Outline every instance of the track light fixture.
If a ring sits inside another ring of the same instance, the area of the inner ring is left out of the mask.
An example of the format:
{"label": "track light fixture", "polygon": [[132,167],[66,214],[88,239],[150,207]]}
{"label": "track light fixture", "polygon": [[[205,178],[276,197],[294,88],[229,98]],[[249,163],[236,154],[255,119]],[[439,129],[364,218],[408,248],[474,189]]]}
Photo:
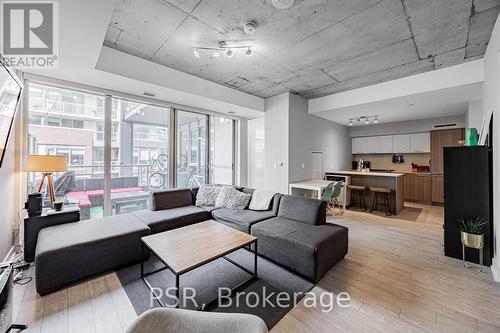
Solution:
{"label": "track light fixture", "polygon": [[374,115],[376,116],[358,116],[351,118],[349,118],[348,125],[349,126],[359,125],[363,124],[367,125],[380,123],[379,122],[379,115]]}
{"label": "track light fixture", "polygon": [[218,47],[193,47],[193,53],[195,57],[200,58],[201,56],[201,51],[206,51],[211,52],[212,57],[219,57],[221,53],[225,53],[227,57],[232,57],[234,54],[234,50],[240,50],[238,49],[245,50],[246,48],[245,55],[249,57],[253,54],[252,45],[230,45],[232,46],[227,45],[225,41],[221,41],[218,43]]}

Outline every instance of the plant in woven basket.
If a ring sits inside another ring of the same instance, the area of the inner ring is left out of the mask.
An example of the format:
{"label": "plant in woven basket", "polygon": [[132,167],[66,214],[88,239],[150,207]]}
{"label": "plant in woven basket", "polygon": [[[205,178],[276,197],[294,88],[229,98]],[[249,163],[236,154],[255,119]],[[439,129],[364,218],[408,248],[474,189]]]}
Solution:
{"label": "plant in woven basket", "polygon": [[484,234],[486,230],[487,222],[485,218],[479,217],[478,217],[474,219],[465,219],[462,217],[458,219],[458,226],[460,230],[461,231],[465,233],[476,235],[480,235]]}

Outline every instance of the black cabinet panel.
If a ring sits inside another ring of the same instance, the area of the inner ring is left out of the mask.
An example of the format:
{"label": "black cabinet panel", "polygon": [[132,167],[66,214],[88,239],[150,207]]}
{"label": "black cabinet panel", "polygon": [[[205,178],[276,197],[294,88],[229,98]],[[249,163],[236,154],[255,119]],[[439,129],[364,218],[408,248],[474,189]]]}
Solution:
{"label": "black cabinet panel", "polygon": [[[485,236],[484,259],[484,265],[490,266],[493,253],[492,233],[493,229],[492,206],[492,194],[491,153],[487,147],[444,147],[444,188],[445,216],[444,233],[445,255],[456,258],[462,259],[462,246],[457,222],[459,218],[472,219],[482,217],[488,220],[488,226]],[[478,250],[468,249],[466,253],[466,261],[479,263]]]}

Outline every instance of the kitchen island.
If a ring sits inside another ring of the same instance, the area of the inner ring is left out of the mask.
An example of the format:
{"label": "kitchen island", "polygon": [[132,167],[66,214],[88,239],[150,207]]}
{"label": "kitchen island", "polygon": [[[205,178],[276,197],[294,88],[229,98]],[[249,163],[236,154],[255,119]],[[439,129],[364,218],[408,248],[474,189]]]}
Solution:
{"label": "kitchen island", "polygon": [[[387,172],[370,172],[348,171],[330,171],[325,173],[325,177],[338,175],[351,177],[350,183],[353,185],[357,185],[369,187],[382,187],[389,188],[393,191],[389,196],[389,203],[392,214],[398,215],[404,208],[404,173]],[[368,207],[370,208],[372,204],[373,195],[370,191],[366,191],[365,196],[365,200]]]}

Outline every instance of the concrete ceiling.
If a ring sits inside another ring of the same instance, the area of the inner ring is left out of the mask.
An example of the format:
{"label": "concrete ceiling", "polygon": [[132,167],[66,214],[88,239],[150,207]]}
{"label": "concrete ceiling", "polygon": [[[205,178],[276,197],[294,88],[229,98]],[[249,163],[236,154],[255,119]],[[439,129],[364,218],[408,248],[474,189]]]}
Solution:
{"label": "concrete ceiling", "polygon": [[[454,65],[483,56],[500,8],[500,0],[297,0],[289,10],[277,10],[271,4],[271,0],[120,0],[116,6],[106,34],[105,45],[126,53],[264,98],[289,91],[311,99]],[[193,57],[193,46],[214,46],[223,39],[231,45],[254,44],[254,56],[248,57],[238,51],[231,59],[224,56],[216,58],[202,52],[201,58]],[[242,29],[243,22],[254,20],[258,25],[256,35],[245,35]]]}

